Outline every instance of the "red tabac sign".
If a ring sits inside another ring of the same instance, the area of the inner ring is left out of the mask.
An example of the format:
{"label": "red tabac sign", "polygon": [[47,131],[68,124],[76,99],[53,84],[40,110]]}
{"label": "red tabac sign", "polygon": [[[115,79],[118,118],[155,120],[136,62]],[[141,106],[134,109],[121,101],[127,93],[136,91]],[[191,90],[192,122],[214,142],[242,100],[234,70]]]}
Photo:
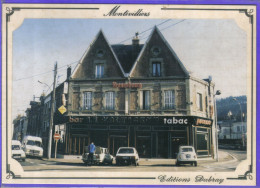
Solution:
{"label": "red tabac sign", "polygon": [[112,83],[114,88],[140,88],[138,89],[142,88],[142,83],[130,83],[132,82],[124,83],[120,83],[114,82]]}

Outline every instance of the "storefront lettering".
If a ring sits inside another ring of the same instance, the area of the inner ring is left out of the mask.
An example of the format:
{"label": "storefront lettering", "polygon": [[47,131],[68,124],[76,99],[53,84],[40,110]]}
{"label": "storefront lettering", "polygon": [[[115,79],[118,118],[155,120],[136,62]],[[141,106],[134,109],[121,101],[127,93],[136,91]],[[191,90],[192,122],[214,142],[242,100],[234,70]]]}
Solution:
{"label": "storefront lettering", "polygon": [[78,118],[80,117],[74,118],[75,117],[70,117],[69,120],[70,123],[82,123],[83,122],[83,118]]}
{"label": "storefront lettering", "polygon": [[187,125],[188,123],[188,119],[177,119],[174,117],[172,118],[164,118],[164,124],[178,124]]}
{"label": "storefront lettering", "polygon": [[142,83],[130,83],[132,82],[126,83],[120,83],[114,82],[112,83],[114,88],[140,88],[138,89],[142,88]]}
{"label": "storefront lettering", "polygon": [[163,125],[161,124],[168,125],[193,125],[208,126],[212,125],[212,120],[208,119],[204,119],[190,116],[69,116],[67,120],[69,120],[66,122],[77,124],[104,124],[125,125]]}
{"label": "storefront lettering", "polygon": [[196,122],[196,125],[204,124],[205,125],[211,125],[212,121],[211,120],[207,120],[198,118]]}

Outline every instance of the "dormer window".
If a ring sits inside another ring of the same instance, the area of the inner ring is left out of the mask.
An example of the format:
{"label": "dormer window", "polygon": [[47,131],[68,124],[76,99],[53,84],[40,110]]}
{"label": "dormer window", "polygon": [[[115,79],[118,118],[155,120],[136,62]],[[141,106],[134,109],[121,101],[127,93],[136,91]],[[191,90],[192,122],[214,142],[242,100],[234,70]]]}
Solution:
{"label": "dormer window", "polygon": [[156,77],[160,77],[161,75],[161,62],[153,62],[152,65],[152,75]]}
{"label": "dormer window", "polygon": [[95,76],[97,78],[103,78],[104,76],[104,64],[98,64],[96,65]]}

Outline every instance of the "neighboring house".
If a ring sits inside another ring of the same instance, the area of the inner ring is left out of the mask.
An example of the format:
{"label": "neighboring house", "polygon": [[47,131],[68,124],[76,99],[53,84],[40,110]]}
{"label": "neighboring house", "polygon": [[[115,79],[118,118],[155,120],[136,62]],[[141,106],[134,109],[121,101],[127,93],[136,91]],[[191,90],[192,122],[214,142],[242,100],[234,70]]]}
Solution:
{"label": "neighboring house", "polygon": [[[42,132],[41,136],[43,141],[44,151],[44,156],[48,156],[47,155],[49,140],[49,132],[50,124],[51,112],[52,92],[51,92],[44,98],[44,102],[43,115],[42,113],[43,118],[42,129],[41,127]],[[57,125],[59,128],[59,124],[58,123],[63,116],[62,115],[58,110],[63,104],[62,103],[63,94],[67,92],[64,92],[64,83],[62,83],[56,87],[55,92],[54,111],[54,115],[53,120],[54,122],[52,134],[59,133],[61,132],[58,130],[57,129]],[[58,152],[61,153],[62,153],[63,149],[62,140],[60,140],[59,143]],[[52,146],[55,146],[53,138],[52,139]],[[52,151],[54,151],[54,147],[52,147]],[[56,125],[56,129],[55,127]]]}
{"label": "neighboring house", "polygon": [[26,135],[37,136],[41,137],[41,130],[43,119],[43,115],[42,117],[44,105],[44,96],[42,95],[39,102],[35,101],[31,101],[30,104],[30,109],[27,109],[28,124],[27,131]]}
{"label": "neighboring house", "polygon": [[223,122],[220,124],[221,128],[218,135],[219,135],[219,140],[226,139],[242,139],[244,137],[246,140],[247,126],[246,122],[241,122],[225,121],[227,122]]}
{"label": "neighboring house", "polygon": [[[156,158],[174,158],[180,145],[193,145],[199,155],[212,155],[215,143],[215,130],[213,124],[215,118],[213,96],[215,92],[211,79],[202,80],[194,77],[188,72],[178,57],[156,26],[145,44],[139,44],[138,34],[133,39],[132,44],[126,45],[122,44],[110,45],[102,31],[99,32],[70,77],[70,71],[68,71],[68,80],[63,84],[68,84],[68,90],[59,93],[67,99],[66,107],[67,111],[64,115],[58,114],[54,123],[63,129],[63,139],[58,153],[70,155],[82,155],[84,147],[92,141],[98,146],[109,148],[111,153],[115,154],[118,148],[124,146],[131,146],[136,147],[141,157]],[[46,98],[46,106],[48,106]]]}
{"label": "neighboring house", "polygon": [[13,138],[11,139],[16,140],[22,141],[23,137],[27,135],[26,134],[28,122],[27,116],[18,116],[13,122]]}

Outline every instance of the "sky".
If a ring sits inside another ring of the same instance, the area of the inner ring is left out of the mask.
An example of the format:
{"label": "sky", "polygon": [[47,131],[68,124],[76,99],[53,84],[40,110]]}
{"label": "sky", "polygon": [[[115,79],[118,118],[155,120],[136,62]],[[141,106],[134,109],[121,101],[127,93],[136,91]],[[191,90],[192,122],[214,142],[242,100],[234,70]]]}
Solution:
{"label": "sky", "polygon": [[22,25],[13,32],[13,59],[12,118],[15,118],[19,114],[25,114],[25,110],[30,107],[29,103],[33,100],[33,96],[40,97],[43,92],[49,93],[53,82],[53,71],[55,62],[58,62],[58,84],[62,83],[65,79],[67,66],[72,65],[72,71],[101,28],[110,44],[131,44],[131,38],[139,31],[140,43],[145,43],[151,33],[153,27],[157,25],[160,31],[176,53],[188,71],[189,71],[195,76],[202,79],[211,76],[216,85],[216,90],[221,90],[222,94],[217,98],[224,98],[230,96],[237,96],[246,95],[246,73],[247,69],[246,62],[247,57],[246,50],[247,37],[246,32],[239,27],[233,19],[171,19],[167,20],[159,19],[25,19]]}

